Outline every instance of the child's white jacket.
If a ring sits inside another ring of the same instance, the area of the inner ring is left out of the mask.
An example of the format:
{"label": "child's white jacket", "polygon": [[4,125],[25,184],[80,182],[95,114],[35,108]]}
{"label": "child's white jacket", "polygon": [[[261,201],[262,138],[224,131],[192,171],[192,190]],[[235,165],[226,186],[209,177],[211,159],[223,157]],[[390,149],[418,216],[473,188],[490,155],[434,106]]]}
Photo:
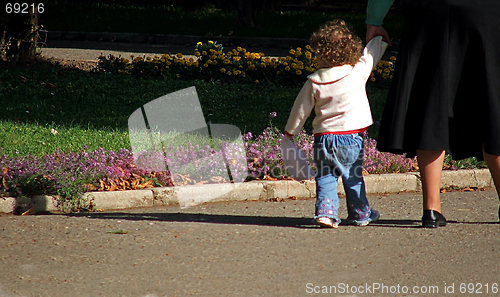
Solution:
{"label": "child's white jacket", "polygon": [[374,37],[367,45],[359,61],[354,65],[345,65],[329,68],[323,68],[308,76],[308,79],[299,93],[292,108],[285,130],[290,134],[295,135],[299,133],[314,107],[315,117],[313,124],[314,134],[354,131],[369,127],[373,122],[369,103],[366,93],[366,83],[373,69],[381,58],[388,44],[382,41],[382,36]]}

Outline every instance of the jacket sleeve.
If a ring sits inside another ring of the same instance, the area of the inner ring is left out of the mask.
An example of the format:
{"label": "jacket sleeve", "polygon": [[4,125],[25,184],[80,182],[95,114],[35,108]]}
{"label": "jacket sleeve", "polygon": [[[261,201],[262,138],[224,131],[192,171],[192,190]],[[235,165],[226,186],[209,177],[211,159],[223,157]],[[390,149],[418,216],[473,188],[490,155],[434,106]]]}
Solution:
{"label": "jacket sleeve", "polygon": [[366,24],[380,26],[382,25],[383,21],[394,1],[395,0],[369,0],[367,5],[366,16],[367,14],[366,20]]}
{"label": "jacket sleeve", "polygon": [[308,80],[304,85],[300,91],[296,98],[289,116],[285,130],[288,134],[295,135],[299,134],[305,122],[310,115],[313,109],[315,104],[314,97],[312,90],[312,83]]}
{"label": "jacket sleeve", "polygon": [[381,59],[388,45],[386,42],[382,41],[382,36],[377,36],[368,43],[364,49],[361,59],[365,66],[363,66],[366,71],[366,77],[367,79],[373,69]]}

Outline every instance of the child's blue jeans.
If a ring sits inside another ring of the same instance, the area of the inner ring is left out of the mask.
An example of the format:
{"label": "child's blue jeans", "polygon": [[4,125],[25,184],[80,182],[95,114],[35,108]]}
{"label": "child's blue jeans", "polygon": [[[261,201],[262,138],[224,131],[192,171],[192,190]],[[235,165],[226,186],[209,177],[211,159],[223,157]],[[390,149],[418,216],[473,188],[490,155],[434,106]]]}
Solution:
{"label": "child's blue jeans", "polygon": [[366,196],[364,180],[362,174],[362,164],[364,152],[363,141],[362,137],[358,133],[341,135],[333,134],[315,136],[313,152],[317,170],[316,179],[316,205],[315,218],[324,216],[329,217],[340,222],[338,215],[339,207],[339,198],[337,193],[338,179],[341,175],[346,196],[348,219],[360,222],[370,219],[371,211]]}

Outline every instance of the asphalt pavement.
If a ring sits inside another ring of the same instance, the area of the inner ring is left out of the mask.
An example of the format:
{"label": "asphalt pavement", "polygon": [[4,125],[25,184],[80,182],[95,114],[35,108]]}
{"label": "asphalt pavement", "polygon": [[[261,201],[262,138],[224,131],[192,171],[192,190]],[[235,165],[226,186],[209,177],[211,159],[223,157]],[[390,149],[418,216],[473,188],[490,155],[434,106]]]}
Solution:
{"label": "asphalt pavement", "polygon": [[[342,225],[337,229],[318,228],[310,222],[314,211],[314,199],[285,200],[280,202],[260,201],[210,203],[183,209],[173,206],[79,214],[27,216],[0,215],[0,295],[8,297],[27,296],[155,296],[442,296],[498,296],[500,243],[498,217],[498,196],[494,190],[469,192],[451,192],[442,194],[443,211],[449,222],[445,228],[429,229],[420,227],[421,193],[381,194],[368,195],[371,205],[382,213],[380,220],[364,227]],[[345,206],[341,205],[341,218],[346,216]]]}

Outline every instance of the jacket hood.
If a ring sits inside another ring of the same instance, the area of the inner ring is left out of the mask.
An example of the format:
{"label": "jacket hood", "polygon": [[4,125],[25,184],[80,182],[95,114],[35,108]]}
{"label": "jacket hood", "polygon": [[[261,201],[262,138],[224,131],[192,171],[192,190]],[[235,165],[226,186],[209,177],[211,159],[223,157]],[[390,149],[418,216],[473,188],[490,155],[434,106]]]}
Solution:
{"label": "jacket hood", "polygon": [[330,68],[323,68],[319,69],[314,73],[308,76],[308,79],[312,82],[316,84],[329,84],[337,81],[345,77],[350,74],[353,69],[353,65],[343,65],[339,66]]}

